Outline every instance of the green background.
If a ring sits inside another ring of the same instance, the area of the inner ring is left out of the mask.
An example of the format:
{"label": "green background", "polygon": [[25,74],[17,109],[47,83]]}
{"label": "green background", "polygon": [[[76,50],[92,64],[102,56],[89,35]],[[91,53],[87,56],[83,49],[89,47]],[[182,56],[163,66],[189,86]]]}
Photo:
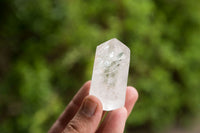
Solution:
{"label": "green background", "polygon": [[77,90],[81,87],[84,82],[91,79],[94,58],[96,46],[103,42],[115,37],[119,39],[131,49],[131,60],[128,84],[136,87],[140,96],[134,110],[128,120],[125,132],[129,133],[152,132],[164,132],[166,129],[175,125],[182,127],[189,125],[193,119],[199,115],[200,107],[200,17],[200,0],[1,0],[0,3],[0,133],[7,133],[15,132],[24,133],[45,133],[63,110]]}

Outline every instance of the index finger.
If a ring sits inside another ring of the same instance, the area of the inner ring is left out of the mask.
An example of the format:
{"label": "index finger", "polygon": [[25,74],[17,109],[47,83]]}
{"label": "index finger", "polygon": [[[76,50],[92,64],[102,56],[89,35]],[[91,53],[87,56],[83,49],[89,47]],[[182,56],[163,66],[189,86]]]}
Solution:
{"label": "index finger", "polygon": [[74,116],[78,110],[84,98],[88,95],[89,95],[89,92],[91,81],[89,81],[85,83],[73,98],[69,104],[67,106],[63,112],[56,121],[51,128],[48,133],[55,133],[62,132],[62,131],[68,123]]}

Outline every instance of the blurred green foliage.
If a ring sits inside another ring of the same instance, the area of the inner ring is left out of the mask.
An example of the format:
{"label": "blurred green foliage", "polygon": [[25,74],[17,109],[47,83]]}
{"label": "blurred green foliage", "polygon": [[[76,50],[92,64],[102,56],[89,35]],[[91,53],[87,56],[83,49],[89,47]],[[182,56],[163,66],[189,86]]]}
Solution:
{"label": "blurred green foliage", "polygon": [[4,133],[17,132],[42,133],[46,132],[62,111],[72,97],[85,81],[91,79],[95,50],[97,45],[111,38],[115,37],[122,41],[130,48],[132,53],[129,77],[129,85],[133,85],[138,89],[140,96],[139,100],[127,122],[127,132],[137,131],[139,128],[149,132],[163,131],[166,127],[178,123],[184,124],[184,121],[197,115],[200,110],[200,46],[200,0],[191,0],[187,1],[179,0],[89,0],[12,0],[1,0],[0,3],[0,110],[0,131]]}

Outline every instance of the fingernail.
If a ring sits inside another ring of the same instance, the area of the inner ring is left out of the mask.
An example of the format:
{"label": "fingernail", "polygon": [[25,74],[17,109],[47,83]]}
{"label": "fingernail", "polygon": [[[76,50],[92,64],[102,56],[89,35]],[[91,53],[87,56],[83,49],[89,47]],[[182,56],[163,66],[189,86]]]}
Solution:
{"label": "fingernail", "polygon": [[88,117],[92,117],[93,116],[95,112],[97,107],[97,103],[96,103],[89,99],[86,99],[83,104],[83,106],[81,110],[83,114],[87,116]]}

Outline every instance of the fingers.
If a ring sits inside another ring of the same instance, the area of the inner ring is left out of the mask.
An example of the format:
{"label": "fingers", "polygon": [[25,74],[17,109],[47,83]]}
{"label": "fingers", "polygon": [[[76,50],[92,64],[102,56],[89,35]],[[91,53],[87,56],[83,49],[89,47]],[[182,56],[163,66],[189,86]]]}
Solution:
{"label": "fingers", "polygon": [[132,109],[135,104],[136,100],[137,102],[138,97],[138,93],[136,89],[130,86],[128,86],[126,92],[125,109],[126,107],[128,115],[131,113]]}
{"label": "fingers", "polygon": [[[54,124],[50,130],[49,129],[49,133],[57,133],[61,132],[78,133],[80,132],[85,133],[95,132],[100,121],[102,117],[102,107],[101,103],[96,97],[92,96],[90,96],[86,97],[89,93],[90,86],[91,82],[90,81],[83,85],[83,86],[74,97],[65,110]],[[113,111],[108,113],[107,116],[101,125],[97,132],[102,133],[100,132],[109,133],[121,133],[123,132],[126,120],[132,109],[136,101],[137,101],[138,95],[137,90],[132,87],[127,87],[126,96],[125,107]],[[87,99],[83,100],[85,96]]]}
{"label": "fingers", "polygon": [[64,128],[65,128],[67,124],[74,116],[77,112],[84,98],[88,95],[89,95],[89,92],[91,81],[89,81],[85,83],[73,98],[72,100],[61,115],[59,117],[56,122],[55,122],[51,128],[48,133],[58,133],[62,132]]}
{"label": "fingers", "polygon": [[108,113],[107,116],[100,127],[99,128],[97,132],[98,133],[123,133],[123,131],[124,129],[127,116],[127,111],[125,107],[123,107],[121,108]]}
{"label": "fingers", "polygon": [[134,105],[138,98],[138,94],[135,88],[131,87],[127,87],[126,96],[125,107],[123,107],[119,109],[112,111],[107,114],[107,116],[100,127],[99,128],[97,132],[98,133],[123,133],[125,125],[126,120],[128,116],[131,112]]}
{"label": "fingers", "polygon": [[90,95],[85,98],[82,105],[81,106],[79,110],[73,118],[67,125],[65,129],[64,129],[62,133],[94,133],[96,130],[101,119],[103,111],[102,109],[102,105],[100,101],[94,96]]}

